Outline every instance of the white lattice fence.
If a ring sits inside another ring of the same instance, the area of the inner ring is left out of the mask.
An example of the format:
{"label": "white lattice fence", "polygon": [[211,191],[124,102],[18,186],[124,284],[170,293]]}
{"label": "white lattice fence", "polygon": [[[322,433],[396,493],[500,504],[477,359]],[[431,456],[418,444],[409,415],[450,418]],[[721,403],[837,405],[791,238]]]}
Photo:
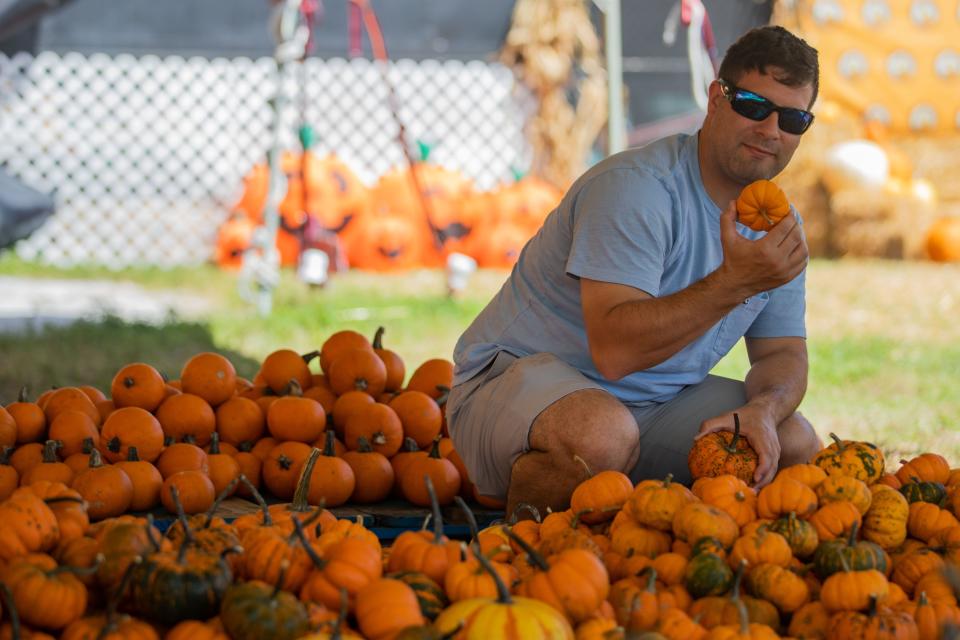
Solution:
{"label": "white lattice fence", "polygon": [[[178,58],[58,54],[46,52],[34,57],[22,54],[9,58],[0,55],[0,164],[39,190],[56,192],[57,214],[15,249],[23,258],[63,265],[93,263],[119,267],[142,264],[168,266],[199,263],[209,258],[217,228],[240,193],[241,179],[254,163],[262,161],[269,142],[270,106],[277,82],[274,60]],[[526,167],[530,155],[521,132],[530,101],[515,95],[511,73],[502,66],[480,62],[397,61],[389,67],[390,78],[398,93],[401,117],[411,136],[435,144],[431,160],[471,176],[482,189],[509,177],[511,166]],[[312,59],[306,63],[306,118],[318,134],[318,151],[333,150],[369,184],[403,160],[380,71],[370,60]],[[294,99],[284,113],[285,147],[296,148],[296,130],[300,120],[300,71],[294,68],[284,79],[286,93]]]}

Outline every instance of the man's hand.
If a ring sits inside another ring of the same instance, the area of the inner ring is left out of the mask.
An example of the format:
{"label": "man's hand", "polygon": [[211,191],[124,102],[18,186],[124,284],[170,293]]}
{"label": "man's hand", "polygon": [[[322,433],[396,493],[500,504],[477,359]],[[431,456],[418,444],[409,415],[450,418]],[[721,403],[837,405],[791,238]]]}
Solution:
{"label": "man's hand", "polygon": [[[748,440],[751,447],[758,453],[759,461],[753,477],[757,490],[770,483],[777,472],[781,451],[781,447],[777,433],[777,425],[773,417],[766,411],[758,407],[748,404],[735,410],[740,419],[740,435]],[[717,431],[734,431],[734,412],[730,412],[704,421],[695,440]]]}
{"label": "man's hand", "polygon": [[718,276],[725,278],[730,284],[743,290],[745,298],[760,292],[776,288],[792,280],[803,271],[807,264],[809,254],[805,238],[798,220],[792,213],[786,216],[763,237],[758,240],[749,240],[738,233],[735,224],[737,214],[735,202],[731,201],[720,217],[720,229],[724,260],[718,270]]}

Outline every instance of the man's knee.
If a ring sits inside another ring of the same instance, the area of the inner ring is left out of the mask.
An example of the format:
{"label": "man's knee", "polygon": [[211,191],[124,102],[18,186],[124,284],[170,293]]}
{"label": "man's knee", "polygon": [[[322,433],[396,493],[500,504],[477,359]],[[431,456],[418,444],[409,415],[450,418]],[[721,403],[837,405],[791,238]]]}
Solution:
{"label": "man's knee", "polygon": [[823,443],[809,421],[800,412],[795,412],[778,426],[778,434],[781,445],[781,467],[806,462],[813,458],[823,447]]}
{"label": "man's knee", "polygon": [[599,389],[584,389],[565,396],[544,410],[535,420],[530,433],[530,448],[570,458],[577,454],[596,471],[607,469],[628,470],[635,461],[638,453],[639,433],[636,422],[628,409],[612,395]]}

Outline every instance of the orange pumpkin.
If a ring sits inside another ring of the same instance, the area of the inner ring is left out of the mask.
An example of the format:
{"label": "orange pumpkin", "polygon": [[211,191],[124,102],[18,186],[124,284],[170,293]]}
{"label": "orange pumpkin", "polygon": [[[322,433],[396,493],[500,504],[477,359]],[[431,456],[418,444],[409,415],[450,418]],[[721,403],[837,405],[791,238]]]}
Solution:
{"label": "orange pumpkin", "polygon": [[784,192],[773,182],[761,179],[747,185],[741,192],[736,202],[739,221],[750,228],[759,231],[769,231],[784,217],[790,213],[790,205]]}
{"label": "orange pumpkin", "polygon": [[695,440],[688,455],[688,466],[694,480],[701,477],[731,474],[751,485],[754,481],[754,476],[758,463],[758,454],[740,434],[740,424],[738,414],[734,413],[734,432],[722,431],[714,432]]}
{"label": "orange pumpkin", "polygon": [[152,366],[142,363],[132,363],[121,368],[115,375],[111,384],[111,399],[117,408],[132,406],[138,407],[152,412],[158,407],[165,397],[165,383],[161,374]]}
{"label": "orange pumpkin", "polygon": [[926,250],[931,260],[939,262],[960,262],[960,216],[948,216],[937,219],[928,229],[926,233]]}

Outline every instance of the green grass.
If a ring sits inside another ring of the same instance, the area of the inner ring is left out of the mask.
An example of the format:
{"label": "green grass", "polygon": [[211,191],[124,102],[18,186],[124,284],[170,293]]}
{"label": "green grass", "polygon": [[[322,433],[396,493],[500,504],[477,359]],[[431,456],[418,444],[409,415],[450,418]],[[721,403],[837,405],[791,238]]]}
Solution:
{"label": "green grass", "polygon": [[[213,310],[201,319],[173,318],[162,327],[125,323],[113,318],[18,336],[0,335],[0,401],[10,402],[24,383],[33,395],[53,385],[93,384],[105,390],[117,368],[128,362],[145,360],[174,378],[190,354],[213,349],[229,356],[241,374],[252,377],[260,359],[279,346],[305,351],[318,348],[330,333],[347,327],[371,336],[379,325],[386,326],[385,345],[403,355],[409,370],[430,357],[449,357],[457,338],[504,281],[505,272],[480,272],[474,276],[469,292],[456,300],[446,296],[441,272],[419,271],[401,275],[341,274],[324,289],[308,288],[287,272],[276,292],[274,313],[263,319],[237,293],[236,276],[209,267],[168,271],[153,269],[115,271],[91,268],[60,270],[20,261],[0,254],[0,274],[37,277],[92,278],[132,281],[152,289],[174,289],[208,298]],[[946,454],[954,464],[960,464],[960,332],[959,267],[925,263],[814,260],[808,272],[808,323],[811,383],[801,409],[825,439],[829,432],[875,441],[894,459],[928,449]],[[718,374],[742,378],[748,365],[742,341],[714,370]]]}

